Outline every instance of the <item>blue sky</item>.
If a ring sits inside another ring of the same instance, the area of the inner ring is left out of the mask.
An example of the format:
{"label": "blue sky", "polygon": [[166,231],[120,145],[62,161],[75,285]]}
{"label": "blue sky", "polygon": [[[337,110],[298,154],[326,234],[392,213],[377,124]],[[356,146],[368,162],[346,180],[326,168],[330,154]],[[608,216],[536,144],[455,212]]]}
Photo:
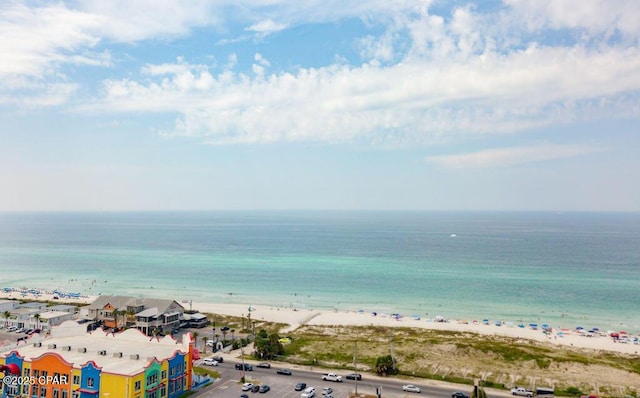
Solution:
{"label": "blue sky", "polygon": [[364,0],[355,2],[262,0],[258,1],[13,1],[0,1],[0,211],[271,209],[354,209],[640,211],[640,2],[633,0],[442,1]]}

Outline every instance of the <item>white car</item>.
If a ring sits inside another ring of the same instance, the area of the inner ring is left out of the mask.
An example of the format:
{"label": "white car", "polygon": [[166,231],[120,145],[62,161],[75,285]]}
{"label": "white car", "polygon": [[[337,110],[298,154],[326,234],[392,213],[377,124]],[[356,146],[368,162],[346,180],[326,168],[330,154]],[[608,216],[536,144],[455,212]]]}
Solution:
{"label": "white car", "polygon": [[213,347],[215,342],[212,340],[207,340],[206,342],[206,346],[209,347]]}
{"label": "white car", "polygon": [[247,391],[251,390],[251,389],[253,386],[253,384],[251,383],[244,383],[242,386],[242,391]]}
{"label": "white car", "polygon": [[212,358],[206,358],[202,361],[202,365],[211,366],[217,366],[218,364],[218,362]]}
{"label": "white car", "polygon": [[404,385],[402,389],[404,390],[402,391],[409,392],[419,393],[421,392],[420,388],[414,385],[410,384],[406,385]]}

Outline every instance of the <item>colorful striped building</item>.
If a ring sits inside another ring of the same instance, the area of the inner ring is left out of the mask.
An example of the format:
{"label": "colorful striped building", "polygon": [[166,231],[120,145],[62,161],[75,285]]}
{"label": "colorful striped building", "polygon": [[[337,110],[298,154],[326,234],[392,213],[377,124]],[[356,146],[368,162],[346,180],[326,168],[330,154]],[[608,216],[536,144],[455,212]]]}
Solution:
{"label": "colorful striped building", "polygon": [[88,334],[83,326],[70,321],[53,330],[51,336],[46,338],[33,337],[24,342],[9,348],[0,355],[0,368],[15,381],[14,385],[3,384],[0,396],[13,397],[64,398],[173,398],[179,396],[190,389],[192,380],[192,367],[193,345],[190,334],[183,335],[181,340],[175,340],[171,337],[151,338],[133,328],[117,334],[107,333],[99,329]]}

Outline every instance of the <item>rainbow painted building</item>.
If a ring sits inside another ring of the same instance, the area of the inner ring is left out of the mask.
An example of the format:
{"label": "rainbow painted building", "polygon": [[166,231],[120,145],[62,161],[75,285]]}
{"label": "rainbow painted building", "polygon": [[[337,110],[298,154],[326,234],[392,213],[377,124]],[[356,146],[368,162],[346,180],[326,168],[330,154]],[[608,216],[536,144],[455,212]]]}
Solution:
{"label": "rainbow painted building", "polygon": [[10,347],[0,355],[0,365],[7,375],[14,371],[15,385],[2,384],[0,397],[77,398],[173,398],[179,396],[190,389],[192,380],[192,367],[193,345],[190,334],[184,334],[180,342],[169,336],[161,338],[151,338],[132,328],[118,334],[107,333],[99,329],[87,334],[84,327],[76,327],[74,321],[53,330],[51,338],[34,337],[16,346]]}

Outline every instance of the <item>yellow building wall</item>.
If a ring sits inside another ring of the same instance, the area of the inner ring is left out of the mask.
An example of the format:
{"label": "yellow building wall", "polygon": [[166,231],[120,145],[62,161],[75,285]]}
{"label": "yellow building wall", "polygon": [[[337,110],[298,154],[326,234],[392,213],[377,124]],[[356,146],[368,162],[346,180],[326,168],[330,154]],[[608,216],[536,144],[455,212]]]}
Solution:
{"label": "yellow building wall", "polygon": [[100,377],[100,394],[106,396],[123,398],[130,397],[131,392],[126,391],[129,389],[128,376],[106,373],[102,373]]}
{"label": "yellow building wall", "polygon": [[[144,397],[144,393],[145,381],[144,372],[140,373],[140,374],[133,376],[129,378],[129,391],[130,393],[129,398],[140,398]],[[136,391],[135,389],[135,385],[138,380],[140,383],[140,389]]]}

